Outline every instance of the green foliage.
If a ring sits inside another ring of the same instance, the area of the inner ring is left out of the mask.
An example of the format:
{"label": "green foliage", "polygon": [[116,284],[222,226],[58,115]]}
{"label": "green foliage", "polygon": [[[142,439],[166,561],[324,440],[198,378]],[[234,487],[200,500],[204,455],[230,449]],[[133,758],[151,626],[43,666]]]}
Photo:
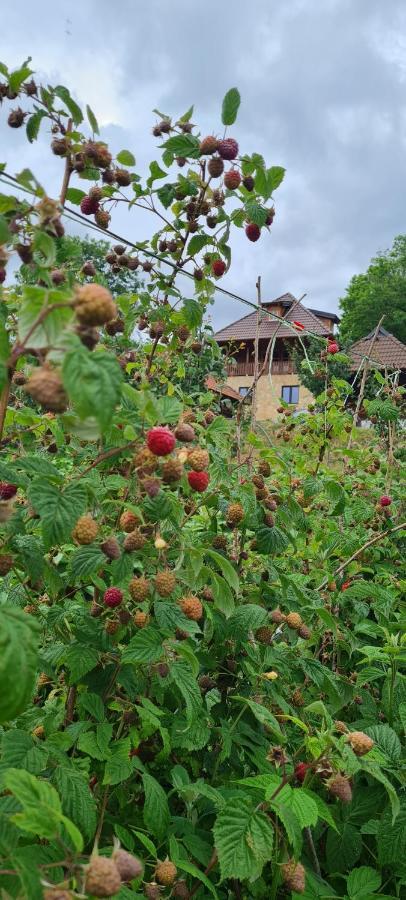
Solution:
{"label": "green foliage", "polygon": [[383,327],[404,343],[406,343],[406,235],[396,236],[391,249],[378,253],[364,274],[356,275],[351,279],[345,295],[340,301],[341,316],[340,333],[342,340],[351,343],[364,337],[375,328],[382,316],[384,316]]}

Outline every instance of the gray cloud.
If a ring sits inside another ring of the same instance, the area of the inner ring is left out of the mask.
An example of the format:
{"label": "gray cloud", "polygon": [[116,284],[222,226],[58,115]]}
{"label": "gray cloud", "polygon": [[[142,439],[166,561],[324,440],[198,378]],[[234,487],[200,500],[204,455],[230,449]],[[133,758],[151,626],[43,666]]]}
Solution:
{"label": "gray cloud", "polygon": [[[404,230],[403,196],[406,140],[406,8],[401,0],[312,0],[258,0],[250,5],[236,0],[231,8],[210,0],[198,6],[184,0],[153,0],[148,5],[124,0],[116,8],[103,0],[85,0],[66,11],[47,0],[38,0],[34,6],[25,0],[20,5],[3,11],[0,57],[15,66],[30,53],[36,68],[50,81],[67,84],[79,99],[90,102],[102,124],[104,137],[116,148],[129,147],[136,152],[139,168],[144,171],[155,147],[150,131],[153,106],[178,116],[194,101],[195,118],[204,133],[218,129],[221,98],[230,85],[239,85],[243,100],[239,119],[233,129],[244,152],[261,151],[268,163],[287,167],[286,179],[276,195],[277,214],[271,236],[265,235],[252,246],[241,232],[233,236],[234,267],[222,284],[252,299],[257,275],[261,272],[264,296],[271,297],[288,290],[299,296],[306,291],[308,305],[335,310],[351,275],[366,268],[373,253],[390,245],[394,236]],[[46,159],[42,142],[27,149],[18,134],[9,133],[0,114],[0,159],[9,159],[14,170],[29,164],[52,187],[58,183],[60,161]],[[114,228],[134,239],[141,239],[152,226],[143,219],[119,210],[113,220]],[[218,325],[244,313],[244,308],[218,297],[213,314]]]}

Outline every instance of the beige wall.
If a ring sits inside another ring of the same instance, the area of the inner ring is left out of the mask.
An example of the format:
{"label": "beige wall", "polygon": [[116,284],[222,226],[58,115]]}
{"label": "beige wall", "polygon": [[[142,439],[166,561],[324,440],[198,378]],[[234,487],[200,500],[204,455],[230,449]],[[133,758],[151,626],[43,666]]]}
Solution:
{"label": "beige wall", "polygon": [[[277,409],[281,402],[281,394],[282,386],[287,385],[299,385],[299,402],[296,408],[299,409],[307,408],[308,404],[314,401],[313,396],[307,388],[300,384],[296,374],[285,375],[273,375],[271,383],[267,374],[260,377],[257,387],[257,417],[258,421],[271,420],[278,418]],[[253,376],[231,376],[227,378],[227,384],[238,392],[239,388],[245,386],[250,387],[253,381]]]}

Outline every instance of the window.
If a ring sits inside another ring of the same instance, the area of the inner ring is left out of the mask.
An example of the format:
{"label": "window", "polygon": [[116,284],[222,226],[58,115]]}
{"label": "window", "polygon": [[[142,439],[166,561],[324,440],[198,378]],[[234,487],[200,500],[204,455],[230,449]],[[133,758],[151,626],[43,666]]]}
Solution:
{"label": "window", "polygon": [[247,395],[249,390],[249,386],[240,386],[238,389],[238,391],[241,397],[243,397]]}
{"label": "window", "polygon": [[293,404],[297,404],[299,401],[299,386],[295,385],[291,386],[287,385],[282,387],[281,397],[286,403]]}

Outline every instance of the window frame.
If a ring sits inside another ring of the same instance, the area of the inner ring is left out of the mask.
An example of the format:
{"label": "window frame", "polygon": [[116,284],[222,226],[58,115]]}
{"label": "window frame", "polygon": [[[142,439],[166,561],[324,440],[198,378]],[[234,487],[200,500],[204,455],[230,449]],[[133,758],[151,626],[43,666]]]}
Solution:
{"label": "window frame", "polygon": [[[281,399],[290,405],[295,406],[299,405],[300,389],[300,385],[296,384],[291,385],[281,385]],[[292,393],[295,389],[297,392],[297,400],[292,399]],[[289,391],[288,399],[284,396],[284,391]]]}

